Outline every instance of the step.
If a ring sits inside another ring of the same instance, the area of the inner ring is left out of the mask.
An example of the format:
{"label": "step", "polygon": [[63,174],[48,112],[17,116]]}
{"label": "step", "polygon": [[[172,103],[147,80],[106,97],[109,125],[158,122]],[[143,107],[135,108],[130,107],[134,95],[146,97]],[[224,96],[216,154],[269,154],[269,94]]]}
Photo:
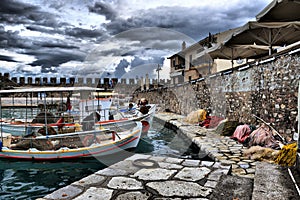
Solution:
{"label": "step", "polygon": [[[256,171],[254,181],[253,189],[252,200],[263,200],[261,199],[267,200],[276,199],[285,200],[300,199],[294,183],[292,179],[289,174],[287,167],[282,167],[278,165],[265,162],[258,162],[256,165]],[[297,173],[296,170],[293,170],[294,173]],[[295,180],[298,181],[300,180]]]}

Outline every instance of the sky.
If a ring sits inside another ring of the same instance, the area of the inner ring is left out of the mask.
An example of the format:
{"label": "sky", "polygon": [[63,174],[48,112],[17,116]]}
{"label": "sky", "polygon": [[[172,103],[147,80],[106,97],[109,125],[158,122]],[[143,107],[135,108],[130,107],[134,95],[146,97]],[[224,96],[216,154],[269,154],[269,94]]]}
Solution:
{"label": "sky", "polygon": [[216,33],[241,26],[249,21],[253,21],[258,13],[272,1],[270,0],[233,0],[229,1],[219,0],[147,0],[24,0],[1,0],[0,9],[0,73],[9,72],[11,76],[62,77],[106,77],[129,78],[144,77],[148,73],[150,78],[157,78],[157,66],[161,65],[160,78],[169,79],[170,61],[166,58],[181,50],[182,41],[186,42],[188,46],[208,36],[209,33]]}

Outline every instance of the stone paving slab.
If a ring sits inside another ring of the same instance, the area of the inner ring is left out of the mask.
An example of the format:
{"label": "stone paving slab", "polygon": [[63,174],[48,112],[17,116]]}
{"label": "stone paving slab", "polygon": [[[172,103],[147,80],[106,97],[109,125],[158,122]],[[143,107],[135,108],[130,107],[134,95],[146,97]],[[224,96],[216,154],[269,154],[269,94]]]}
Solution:
{"label": "stone paving slab", "polygon": [[[182,122],[183,116],[167,113],[158,113],[155,117],[160,121],[169,123],[178,133],[186,135],[189,138],[203,151],[213,160],[211,161],[204,161],[166,157],[136,154],[124,160],[85,178],[76,182],[69,186],[60,189],[44,197],[43,200],[66,199],[154,199],[158,200],[191,199],[197,200],[222,199],[227,196],[231,198],[240,197],[239,199],[248,199],[250,192],[243,194],[244,191],[238,189],[240,185],[248,185],[252,187],[251,180],[255,177],[257,162],[242,156],[245,148],[240,144],[228,137],[224,137],[214,133],[214,130],[208,130],[199,126],[191,125]],[[231,186],[235,189],[224,193],[218,193],[227,186]],[[258,193],[257,196],[256,200],[261,198]],[[270,187],[275,180],[271,180]],[[231,174],[235,176],[224,176]],[[148,164],[156,163],[152,166]],[[144,162],[136,162],[141,160]],[[145,166],[141,165],[145,162]]]}
{"label": "stone paving slab", "polygon": [[[139,154],[130,157],[105,169],[99,171],[74,183],[69,186],[60,189],[44,197],[43,200],[66,199],[74,199],[78,200],[85,199],[153,199],[203,199],[207,199],[211,194],[222,174],[230,174],[231,168],[219,162],[203,161],[197,161],[193,162],[189,159],[180,159],[174,158],[158,159],[154,156]],[[147,161],[156,162],[155,159],[160,161],[153,167],[149,167],[147,164],[144,168],[141,161]],[[129,166],[135,169],[125,170]],[[139,163],[138,168],[135,163]],[[190,166],[185,166],[188,162]]]}
{"label": "stone paving slab", "polygon": [[[205,152],[212,160],[217,161],[225,165],[235,166],[232,169],[232,174],[237,176],[250,178],[254,178],[255,170],[255,161],[251,160],[250,161],[247,157],[243,157],[243,151],[247,149],[241,144],[227,137],[216,134],[214,129],[207,129],[196,125],[188,124],[183,122],[184,116],[179,115],[172,113],[157,113],[154,117],[160,121],[164,121],[175,127],[179,133],[183,134],[189,138],[199,147],[201,151]],[[198,162],[196,161],[186,161],[189,162]]]}
{"label": "stone paving slab", "polygon": [[184,181],[180,181],[172,180],[171,181],[157,182],[151,182],[146,184],[146,186],[151,188],[157,191],[159,195],[163,196],[170,197],[178,196],[183,198],[186,197],[205,197],[209,195],[212,191],[212,189],[205,187],[202,186],[196,183]]}

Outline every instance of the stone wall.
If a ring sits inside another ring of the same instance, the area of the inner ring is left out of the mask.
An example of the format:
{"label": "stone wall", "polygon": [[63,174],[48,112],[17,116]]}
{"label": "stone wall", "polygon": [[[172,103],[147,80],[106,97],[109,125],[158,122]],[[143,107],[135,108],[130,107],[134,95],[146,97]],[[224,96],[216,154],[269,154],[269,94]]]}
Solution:
{"label": "stone wall", "polygon": [[266,62],[257,62],[247,66],[243,66],[225,71],[185,84],[171,87],[167,87],[153,91],[147,91],[139,93],[135,96],[136,99],[144,97],[150,99],[148,101],[159,104],[160,110],[167,110],[176,113],[186,115],[192,111],[202,108],[212,108],[212,115],[222,116],[232,120],[237,120],[241,122],[257,124],[258,122],[253,115],[258,116],[266,121],[271,123],[279,132],[290,136],[295,132],[296,126],[298,85],[300,78],[299,68],[300,66],[300,59],[299,55],[288,55],[278,56],[273,60]]}

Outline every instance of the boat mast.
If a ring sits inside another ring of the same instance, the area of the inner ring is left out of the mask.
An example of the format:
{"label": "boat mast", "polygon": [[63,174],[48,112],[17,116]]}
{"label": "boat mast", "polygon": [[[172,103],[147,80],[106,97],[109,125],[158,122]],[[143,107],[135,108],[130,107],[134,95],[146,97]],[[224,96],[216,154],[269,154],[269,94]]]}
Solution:
{"label": "boat mast", "polygon": [[48,134],[47,121],[47,117],[46,102],[46,92],[44,92],[44,106],[45,120],[45,130],[46,136],[48,139]]}
{"label": "boat mast", "polygon": [[28,127],[27,121],[27,116],[28,118],[27,114],[27,110],[28,108],[27,104],[28,106],[27,101],[28,97],[28,93],[25,93],[25,136],[27,132],[27,125]]}
{"label": "boat mast", "polygon": [[[0,127],[1,125],[0,129],[1,127],[1,140],[3,146],[3,133],[2,126],[3,122],[2,111],[2,96],[0,93],[0,112],[1,122]],[[0,150],[1,152],[1,148]]]}
{"label": "boat mast", "polygon": [[31,92],[30,99],[31,103],[30,101],[31,105],[31,107],[30,105],[31,109],[31,120],[33,117],[33,92]]}
{"label": "boat mast", "polygon": [[15,94],[13,92],[12,101],[12,118],[16,117],[15,116],[14,111],[14,106],[15,108],[14,103],[14,96]]}
{"label": "boat mast", "polygon": [[100,99],[99,92],[97,90],[97,111],[100,112],[100,101],[99,103]]}

